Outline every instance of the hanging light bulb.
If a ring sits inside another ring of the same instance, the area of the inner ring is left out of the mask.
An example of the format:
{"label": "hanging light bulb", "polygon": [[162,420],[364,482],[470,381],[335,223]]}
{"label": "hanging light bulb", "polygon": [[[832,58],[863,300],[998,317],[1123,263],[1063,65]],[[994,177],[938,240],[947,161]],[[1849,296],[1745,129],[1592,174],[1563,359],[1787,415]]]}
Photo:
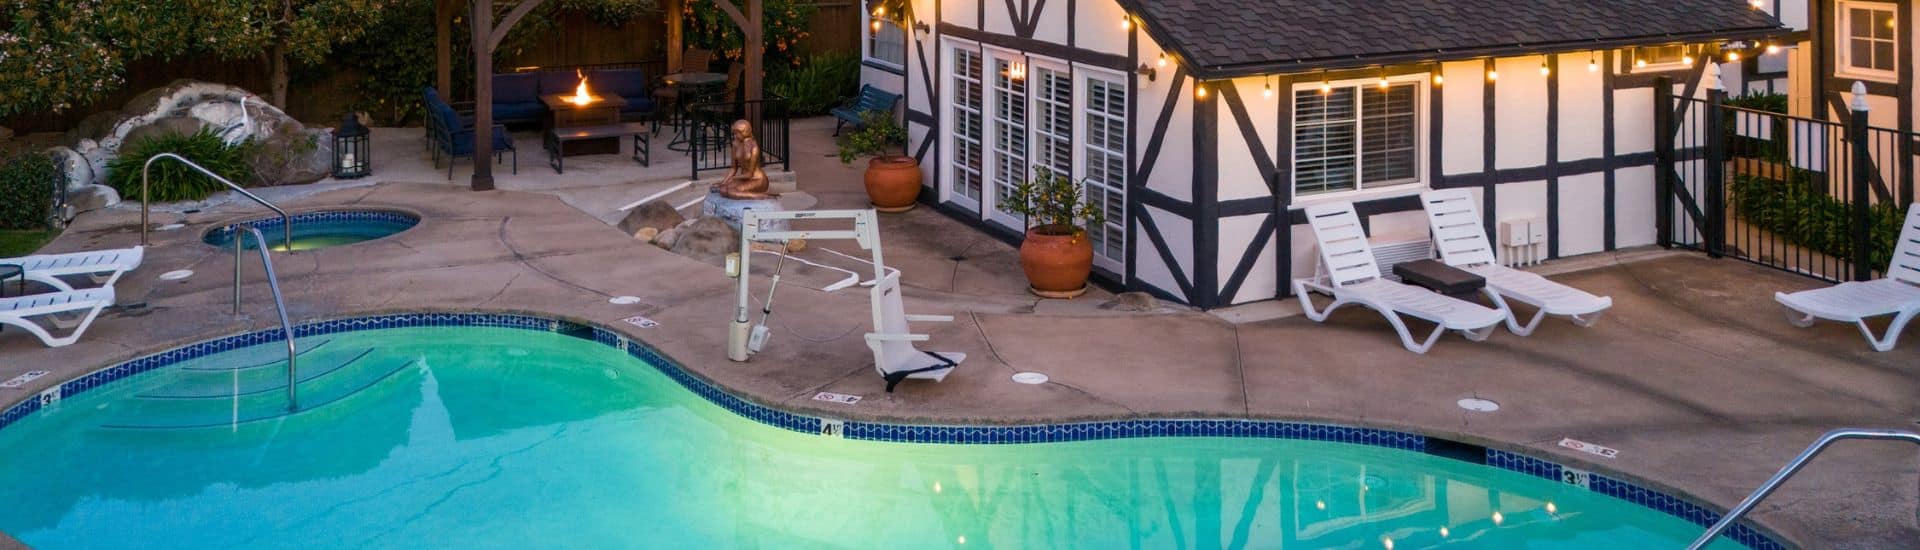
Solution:
{"label": "hanging light bulb", "polygon": [[1389,81],[1385,75],[1383,75],[1378,78],[1377,84],[1379,88],[1383,90],[1388,89],[1390,85]]}
{"label": "hanging light bulb", "polygon": [[1590,61],[1588,67],[1589,72],[1598,72],[1600,68],[1597,61],[1597,53],[1593,52],[1590,52]]}
{"label": "hanging light bulb", "polygon": [[1330,83],[1327,79],[1323,73],[1323,78],[1322,82],[1320,86],[1320,92],[1323,96],[1331,93],[1333,89]]}
{"label": "hanging light bulb", "polygon": [[1780,51],[1780,46],[1776,44],[1768,44],[1765,48],[1765,52],[1769,55],[1778,54]]}
{"label": "hanging light bulb", "polygon": [[1207,98],[1209,94],[1209,91],[1204,83],[1196,85],[1196,98],[1203,100]]}
{"label": "hanging light bulb", "polygon": [[1685,55],[1682,59],[1683,64],[1690,67],[1696,62],[1695,58],[1691,55]]}
{"label": "hanging light bulb", "polygon": [[1736,51],[1729,51],[1726,56],[1728,62],[1736,62],[1741,59],[1741,55]]}
{"label": "hanging light bulb", "polygon": [[1636,59],[1635,64],[1635,68],[1643,68],[1647,66],[1647,61],[1644,59]]}
{"label": "hanging light bulb", "polygon": [[1436,73],[1433,77],[1433,84],[1437,86],[1444,85],[1445,79],[1443,75]]}
{"label": "hanging light bulb", "polygon": [[1272,82],[1269,78],[1265,83],[1265,88],[1263,92],[1263,97],[1267,99],[1273,99],[1275,95]]}
{"label": "hanging light bulb", "polygon": [[872,32],[877,35],[882,29],[882,22],[878,19],[874,19],[870,24]]}
{"label": "hanging light bulb", "polygon": [[1750,0],[1750,5],[1755,9],[1762,9],[1764,6],[1765,0]]}
{"label": "hanging light bulb", "polygon": [[877,6],[873,14],[877,17],[884,17],[886,13],[886,6]]}
{"label": "hanging light bulb", "polygon": [[1157,66],[1163,68],[1168,66],[1169,62],[1168,56],[1163,52],[1159,54],[1157,62]]}
{"label": "hanging light bulb", "polygon": [[1134,24],[1132,19],[1130,15],[1126,16],[1123,16],[1123,19],[1121,27],[1124,30],[1132,30]]}
{"label": "hanging light bulb", "polygon": [[1491,81],[1497,81],[1499,78],[1499,74],[1497,70],[1489,70],[1487,73],[1487,79]]}
{"label": "hanging light bulb", "polygon": [[1539,71],[1542,76],[1547,76],[1551,74],[1552,70],[1547,62],[1543,61],[1540,66]]}

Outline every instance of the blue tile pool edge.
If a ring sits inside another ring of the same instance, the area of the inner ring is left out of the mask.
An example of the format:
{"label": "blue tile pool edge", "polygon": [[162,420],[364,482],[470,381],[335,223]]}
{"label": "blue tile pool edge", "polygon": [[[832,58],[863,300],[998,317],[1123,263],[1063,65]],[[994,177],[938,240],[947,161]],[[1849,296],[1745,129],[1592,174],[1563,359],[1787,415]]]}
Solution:
{"label": "blue tile pool edge", "polygon": [[[647,363],[689,391],[733,413],[767,425],[798,432],[862,440],[934,444],[1030,444],[1149,437],[1228,437],[1288,439],[1358,444],[1443,456],[1577,486],[1670,515],[1705,528],[1720,520],[1720,514],[1690,500],[1597,472],[1589,472],[1536,457],[1398,431],[1327,424],[1245,419],[1142,419],[1031,425],[983,426],[921,425],[835,420],[789,412],[741,398],[690,372],[652,346],[599,326],[532,315],[481,313],[405,313],[316,321],[294,327],[296,337],[385,329],[424,327],[497,327],[566,334],[615,348]],[[0,430],[52,403],[133,376],[186,360],[279,340],[278,329],[257,331],[200,342],[103,368],[61,383],[0,412]],[[1778,536],[1743,520],[1722,536],[1756,550],[1785,550]],[[1463,448],[1484,451],[1478,454],[1457,452]],[[1443,446],[1450,452],[1435,452]]]}
{"label": "blue tile pool edge", "polygon": [[241,225],[251,225],[264,232],[270,232],[278,229],[288,221],[298,224],[304,223],[364,222],[397,224],[407,226],[402,231],[409,230],[418,226],[423,220],[422,215],[398,209],[366,208],[364,209],[331,209],[291,214],[285,221],[277,215],[245,219],[217,226],[208,230],[202,235],[201,240],[206,242],[213,238],[228,239],[235,228]]}

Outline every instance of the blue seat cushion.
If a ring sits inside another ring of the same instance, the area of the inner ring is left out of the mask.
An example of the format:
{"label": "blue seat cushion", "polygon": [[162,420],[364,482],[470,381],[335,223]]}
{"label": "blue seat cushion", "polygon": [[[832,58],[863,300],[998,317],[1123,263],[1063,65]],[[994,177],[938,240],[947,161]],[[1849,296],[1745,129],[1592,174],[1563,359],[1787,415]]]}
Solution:
{"label": "blue seat cushion", "polygon": [[543,103],[535,102],[526,102],[504,103],[496,100],[493,105],[494,119],[502,121],[520,121],[539,120],[544,114],[546,109]]}
{"label": "blue seat cushion", "polygon": [[539,103],[539,82],[534,74],[523,73],[495,75],[492,81],[492,100],[498,110],[498,105],[505,103]]}
{"label": "blue seat cushion", "polygon": [[[572,94],[579,83],[577,75],[572,71],[543,71],[538,73],[539,95]],[[533,101],[538,101],[538,97],[533,97]]]}
{"label": "blue seat cushion", "polygon": [[[452,133],[449,153],[455,156],[470,155],[474,153],[474,130],[468,129]],[[510,135],[503,126],[495,125],[493,135],[493,147],[495,151],[506,151],[513,150],[514,146]]]}
{"label": "blue seat cushion", "polygon": [[652,94],[648,86],[647,77],[644,70],[637,69],[617,69],[595,70],[588,74],[590,88],[597,94],[607,94],[621,96],[631,102],[636,98],[648,97]]}
{"label": "blue seat cushion", "polygon": [[652,98],[644,95],[639,96],[624,96],[628,103],[621,110],[622,113],[648,113],[652,112],[656,109],[656,105]]}

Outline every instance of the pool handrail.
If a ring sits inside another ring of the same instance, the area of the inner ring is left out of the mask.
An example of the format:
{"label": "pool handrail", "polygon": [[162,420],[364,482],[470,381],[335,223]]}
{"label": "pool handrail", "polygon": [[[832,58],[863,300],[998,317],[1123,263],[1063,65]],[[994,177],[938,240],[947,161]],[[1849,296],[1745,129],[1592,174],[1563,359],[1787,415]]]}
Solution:
{"label": "pool handrail", "polygon": [[235,316],[240,314],[241,285],[241,253],[246,235],[250,233],[254,238],[277,310],[281,330],[287,350],[287,395],[289,412],[298,412],[296,359],[297,351],[293,331],[275,271],[265,244],[265,238],[261,231],[249,224],[242,223],[235,226],[234,230],[236,234],[233,242],[234,266],[233,306]]}
{"label": "pool handrail", "polygon": [[1838,441],[1854,439],[1903,441],[1920,445],[1920,433],[1896,430],[1874,429],[1837,429],[1828,432],[1811,445],[1731,510],[1688,546],[1688,550],[1698,550],[1704,548],[1717,537],[1732,527],[1734,523],[1751,511],[1756,505],[1803,468],[1816,456]]}
{"label": "pool handrail", "polygon": [[[267,207],[277,213],[282,219],[286,250],[292,250],[291,238],[293,233],[291,218],[286,211],[237,185],[223,177],[185,158],[173,153],[161,153],[152,156],[143,164],[141,188],[141,245],[150,245],[149,234],[150,225],[149,176],[150,168],[153,163],[164,158],[170,158],[222,184],[259,204]],[[261,247],[265,246],[262,240]]]}

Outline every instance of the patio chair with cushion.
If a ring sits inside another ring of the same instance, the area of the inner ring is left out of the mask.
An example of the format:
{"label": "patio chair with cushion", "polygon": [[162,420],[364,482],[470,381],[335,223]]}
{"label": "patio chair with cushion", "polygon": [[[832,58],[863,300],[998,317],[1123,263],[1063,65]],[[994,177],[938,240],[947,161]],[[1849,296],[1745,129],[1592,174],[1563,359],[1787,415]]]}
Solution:
{"label": "patio chair with cushion", "polygon": [[656,104],[652,96],[646,71],[638,68],[626,68],[624,69],[599,69],[588,73],[589,85],[596,94],[618,96],[625,100],[626,105],[621,108],[620,117],[622,121],[646,120],[656,113]]}
{"label": "patio chair with cushion", "polygon": [[[1505,315],[1508,328],[1517,335],[1528,336],[1548,314],[1567,316],[1578,326],[1591,327],[1612,304],[1610,297],[1597,296],[1553,281],[1534,273],[1514,269],[1498,263],[1472,194],[1466,188],[1422,192],[1421,200],[1428,218],[1434,245],[1446,265],[1484,277],[1486,285],[1481,289]],[[1537,309],[1532,318],[1523,325],[1508,301],[1520,302]]]}
{"label": "patio chair with cushion", "polygon": [[[1323,323],[1333,311],[1347,305],[1361,305],[1379,312],[1388,320],[1408,350],[1424,355],[1446,330],[1456,330],[1471,341],[1484,341],[1506,316],[1497,310],[1384,278],[1379,269],[1363,228],[1352,203],[1343,202],[1308,206],[1305,213],[1318,245],[1318,254],[1323,276],[1293,281],[1294,290],[1308,319]],[[1401,316],[1418,318],[1438,325],[1424,340],[1415,340]],[[1314,292],[1332,296],[1335,300],[1323,310],[1316,310],[1309,295]]]}
{"label": "patio chair with cushion", "polygon": [[[1812,326],[1818,319],[1854,323],[1876,351],[1885,352],[1893,349],[1905,327],[1920,314],[1920,202],[1909,206],[1885,279],[1860,282],[1848,282],[1830,287],[1791,293],[1777,292],[1775,299],[1788,309],[1789,322],[1803,328]],[[1866,319],[1891,315],[1892,319],[1883,336],[1875,336]]]}
{"label": "patio chair with cushion", "polygon": [[913,343],[927,341],[931,338],[925,334],[915,334],[910,331],[909,322],[952,322],[954,317],[941,315],[914,315],[906,313],[901,295],[898,271],[894,271],[881,278],[870,290],[874,331],[865,335],[865,339],[874,354],[876,369],[886,382],[886,391],[892,392],[899,383],[907,379],[924,379],[941,381],[966,359],[966,354],[957,352],[928,352],[917,349]]}
{"label": "patio chair with cushion", "polygon": [[857,130],[864,126],[863,117],[867,112],[881,112],[891,115],[900,96],[885,91],[871,85],[865,85],[858,96],[850,100],[845,104],[829,111],[837,120],[834,136],[838,136],[845,125],[852,125]]}
{"label": "patio chair with cushion", "polygon": [[[437,119],[433,124],[436,168],[440,157],[445,157],[447,161],[448,179],[452,179],[454,160],[461,158],[471,158],[475,151],[475,128],[462,124],[460,117],[445,103],[430,104],[431,116]],[[503,124],[494,124],[490,133],[497,163],[502,154],[511,154],[513,158],[513,173],[517,174],[517,153],[512,138]]]}
{"label": "patio chair with cushion", "polygon": [[493,119],[497,124],[539,123],[546,116],[546,107],[539,97],[544,93],[560,93],[546,90],[544,79],[529,73],[495,74],[492,80],[492,95]]}

